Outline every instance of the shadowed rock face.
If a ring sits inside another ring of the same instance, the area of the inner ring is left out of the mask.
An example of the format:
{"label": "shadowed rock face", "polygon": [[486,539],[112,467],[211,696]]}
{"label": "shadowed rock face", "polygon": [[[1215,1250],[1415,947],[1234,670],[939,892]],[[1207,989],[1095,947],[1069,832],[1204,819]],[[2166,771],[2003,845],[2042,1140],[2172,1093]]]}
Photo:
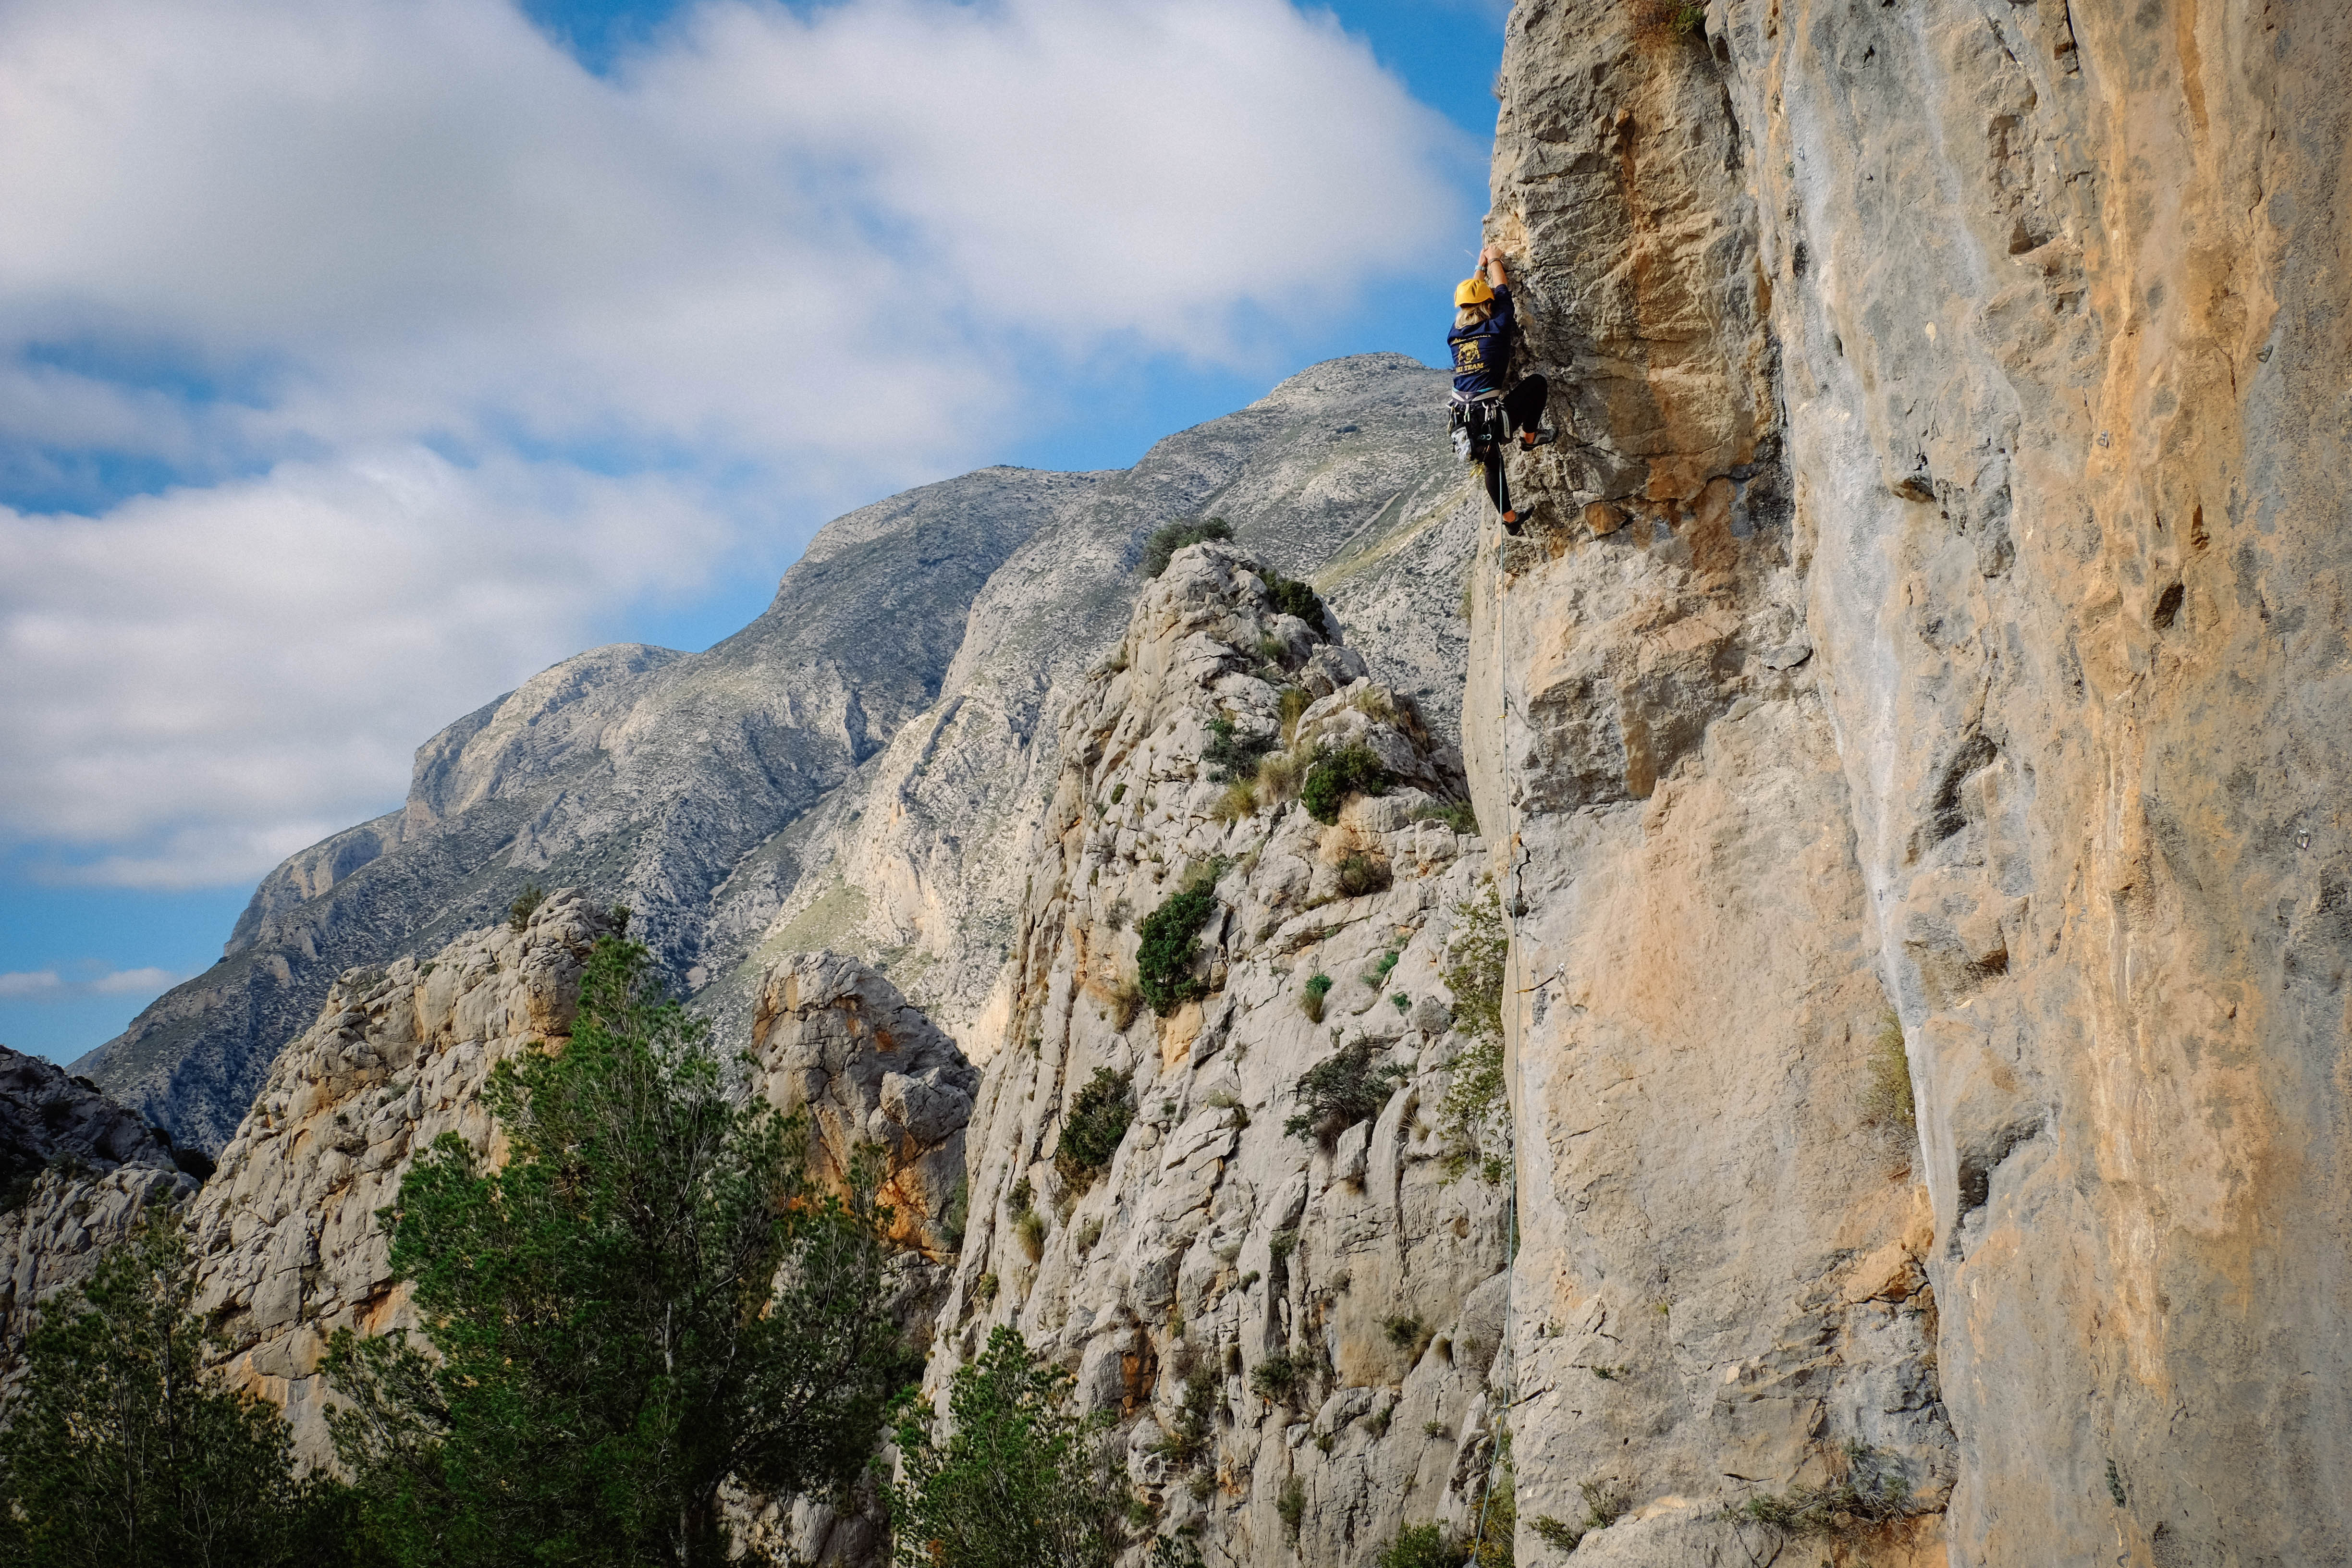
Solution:
{"label": "shadowed rock face", "polygon": [[[1842,1561],[2318,1563],[2352,1559],[2352,1258],[2345,1054],[2352,855],[2335,808],[2352,775],[2342,357],[2348,23],[2341,8],[1716,3],[1677,32],[1673,10],[1571,0],[1513,11],[1494,169],[1496,216],[1565,439],[1516,467],[1538,525],[1482,574],[1466,743],[1483,820],[1517,836],[1515,1073],[1521,1163],[1519,1516],[1577,1517],[1579,1485],[1604,1473],[1629,1487],[1634,1511],[1578,1549],[1578,1563],[1736,1562],[1811,1547],[1715,1510],[1829,1479],[1855,1441],[1911,1480],[1907,1523],[1838,1543]],[[1882,1008],[1899,1018],[1919,1123],[1908,1151],[1878,1145],[1862,1088]],[[1642,1369],[1601,1390],[1579,1367],[1598,1358]]]}
{"label": "shadowed rock face", "polygon": [[761,978],[780,952],[825,945],[897,966],[958,1029],[982,1017],[1003,966],[1018,878],[1012,851],[1034,819],[1068,679],[1123,626],[1139,540],[1160,523],[1217,512],[1290,573],[1320,571],[1335,604],[1375,627],[1398,677],[1442,716],[1456,710],[1463,623],[1454,606],[1470,539],[1450,505],[1461,484],[1441,438],[1443,377],[1400,355],[1375,355],[1315,367],[1242,412],[1163,441],[1133,470],[1085,476],[991,468],[877,503],[822,530],[758,622],[702,655],[624,645],[579,655],[455,724],[420,748],[406,805],[295,856],[263,882],[215,968],[170,993],[76,1068],[194,1145],[225,1143],[283,1045],[302,1032],[338,972],[427,955],[463,931],[498,919],[526,882],[580,887],[634,910],[633,926],[687,990],[702,990],[733,1039],[744,1039]]}
{"label": "shadowed rock face", "polygon": [[140,1116],[52,1063],[0,1046],[0,1185],[28,1175],[51,1163],[70,1161],[100,1173],[130,1164],[176,1171],[172,1142]]}
{"label": "shadowed rock face", "polygon": [[[129,1232],[148,1203],[178,1201],[197,1184],[169,1141],[137,1114],[47,1061],[0,1047],[0,1186],[5,1186],[6,1208],[0,1212],[0,1367],[11,1373],[43,1299],[88,1278],[105,1248]],[[184,1161],[200,1175],[210,1164],[191,1153]]]}
{"label": "shadowed rock face", "polygon": [[768,973],[752,1034],[752,1056],[761,1064],[756,1090],[787,1115],[806,1111],[812,1123],[812,1163],[822,1181],[846,1193],[861,1149],[877,1158],[877,1198],[895,1211],[891,1237],[936,1259],[955,1252],[961,1221],[950,1215],[965,1180],[967,1126],[981,1078],[954,1043],[882,977],[857,963],[831,953],[791,954]]}

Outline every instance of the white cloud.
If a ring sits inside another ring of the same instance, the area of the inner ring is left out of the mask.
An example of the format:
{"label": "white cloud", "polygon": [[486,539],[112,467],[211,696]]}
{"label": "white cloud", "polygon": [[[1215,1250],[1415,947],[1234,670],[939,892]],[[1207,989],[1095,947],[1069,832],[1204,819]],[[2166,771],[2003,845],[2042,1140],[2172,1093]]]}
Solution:
{"label": "white cloud", "polygon": [[160,994],[187,976],[163,968],[149,966],[107,972],[102,966],[91,965],[89,978],[68,980],[54,967],[35,971],[0,973],[0,1000],[22,1002],[67,1002],[94,996],[131,995],[151,997]]}
{"label": "white cloud", "polygon": [[111,972],[88,984],[93,993],[106,994],[159,994],[184,977],[155,965]]}
{"label": "white cloud", "polygon": [[0,514],[0,840],[77,860],[99,881],[178,887],[252,877],[289,849],[397,799],[414,746],[443,723],[601,634],[627,603],[688,590],[750,535],[992,456],[1052,399],[1055,366],[1158,352],[1255,369],[1276,363],[1262,339],[1327,319],[1359,288],[1446,249],[1460,215],[1447,177],[1461,141],[1328,19],[1275,0],[848,0],[800,14],[772,3],[706,2],[606,80],[588,74],[500,0],[12,0],[0,30],[0,474],[107,457],[166,466],[186,482],[86,516]]}
{"label": "white cloud", "polygon": [[500,458],[464,469],[419,447],[360,454],[334,464],[286,463],[261,479],[130,500],[101,520],[0,515],[0,660],[11,670],[10,736],[0,747],[0,794],[18,831],[72,844],[155,838],[144,850],[105,856],[87,876],[112,883],[184,886],[243,876],[343,825],[404,784],[415,743],[496,690],[567,650],[600,606],[689,584],[727,526],[677,481],[656,476],[614,479]]}

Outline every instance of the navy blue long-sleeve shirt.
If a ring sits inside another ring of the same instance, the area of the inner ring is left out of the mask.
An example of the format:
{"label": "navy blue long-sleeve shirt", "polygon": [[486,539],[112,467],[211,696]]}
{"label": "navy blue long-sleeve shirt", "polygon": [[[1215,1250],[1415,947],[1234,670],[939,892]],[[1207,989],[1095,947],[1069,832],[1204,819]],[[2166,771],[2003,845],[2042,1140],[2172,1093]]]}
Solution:
{"label": "navy blue long-sleeve shirt", "polygon": [[1504,391],[1507,379],[1510,352],[1508,333],[1516,317],[1508,287],[1494,289],[1495,310],[1486,321],[1448,335],[1453,355],[1455,394],[1465,399],[1483,394]]}

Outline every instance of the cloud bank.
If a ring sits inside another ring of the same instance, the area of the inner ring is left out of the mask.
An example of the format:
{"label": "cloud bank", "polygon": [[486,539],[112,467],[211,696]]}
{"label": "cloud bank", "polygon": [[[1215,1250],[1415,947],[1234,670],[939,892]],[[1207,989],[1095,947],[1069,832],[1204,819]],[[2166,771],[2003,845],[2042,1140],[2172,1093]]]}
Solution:
{"label": "cloud bank", "polygon": [[589,74],[501,0],[16,0],[0,21],[0,845],[86,879],[155,887],[235,881],[398,797],[412,748],[439,725],[608,630],[630,605],[690,595],[749,540],[797,534],[840,505],[986,458],[1054,413],[1054,385],[1066,370],[1161,353],[1248,369],[1370,285],[1428,264],[1464,217],[1451,180],[1466,149],[1327,16],[1272,0],[854,0],[814,9],[724,0],[694,7],[605,77]]}
{"label": "cloud bank", "polygon": [[68,979],[54,968],[27,972],[0,973],[0,1001],[61,1002],[122,995],[148,997],[160,994],[186,977],[159,967],[148,966],[99,973],[85,978]]}

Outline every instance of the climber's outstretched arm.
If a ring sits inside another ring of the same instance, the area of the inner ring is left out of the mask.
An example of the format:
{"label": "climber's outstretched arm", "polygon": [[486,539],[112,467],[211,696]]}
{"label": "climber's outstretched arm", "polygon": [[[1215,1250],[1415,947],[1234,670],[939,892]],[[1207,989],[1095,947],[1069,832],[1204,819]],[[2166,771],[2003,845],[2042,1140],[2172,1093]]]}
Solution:
{"label": "climber's outstretched arm", "polygon": [[1490,243],[1483,247],[1480,259],[1490,286],[1498,289],[1507,288],[1507,281],[1504,268],[1503,255],[1499,248]]}

